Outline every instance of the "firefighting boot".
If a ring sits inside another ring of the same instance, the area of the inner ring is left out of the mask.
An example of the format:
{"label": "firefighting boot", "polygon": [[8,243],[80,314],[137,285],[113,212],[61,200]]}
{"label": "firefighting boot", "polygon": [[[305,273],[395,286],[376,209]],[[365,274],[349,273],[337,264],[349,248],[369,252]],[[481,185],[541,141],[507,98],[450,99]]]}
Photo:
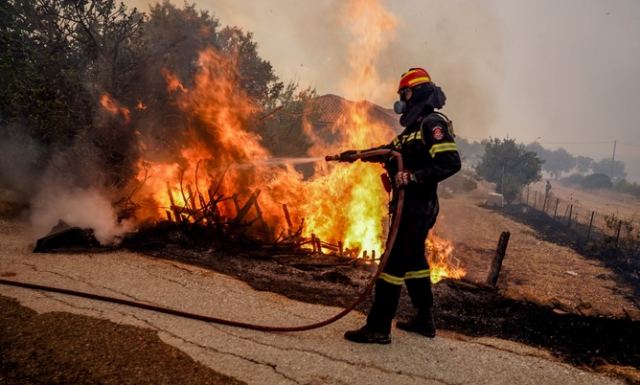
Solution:
{"label": "firefighting boot", "polygon": [[417,315],[412,320],[408,322],[404,322],[400,321],[396,323],[396,327],[399,329],[419,334],[429,338],[435,338],[436,332],[433,315],[430,309],[429,310],[419,311]]}
{"label": "firefighting boot", "polygon": [[366,327],[368,326],[363,326],[362,328],[355,330],[345,332],[344,336],[347,340],[358,343],[367,343],[388,344],[392,341],[389,334],[371,331]]}
{"label": "firefighting boot", "polygon": [[376,284],[373,303],[367,318],[367,324],[363,327],[357,330],[347,331],[344,336],[349,341],[360,343],[368,343],[389,344],[391,341],[390,334],[392,321],[396,311],[401,290],[401,286],[396,284],[392,284],[380,278]]}

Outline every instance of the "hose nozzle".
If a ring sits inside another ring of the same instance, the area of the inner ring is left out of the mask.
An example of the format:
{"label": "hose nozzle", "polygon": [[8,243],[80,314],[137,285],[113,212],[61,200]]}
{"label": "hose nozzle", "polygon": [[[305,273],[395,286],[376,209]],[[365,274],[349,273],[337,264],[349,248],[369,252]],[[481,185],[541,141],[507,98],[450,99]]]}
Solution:
{"label": "hose nozzle", "polygon": [[333,161],[353,163],[354,162],[362,157],[361,151],[349,150],[341,153],[337,155],[329,155],[325,157],[326,162],[327,161]]}

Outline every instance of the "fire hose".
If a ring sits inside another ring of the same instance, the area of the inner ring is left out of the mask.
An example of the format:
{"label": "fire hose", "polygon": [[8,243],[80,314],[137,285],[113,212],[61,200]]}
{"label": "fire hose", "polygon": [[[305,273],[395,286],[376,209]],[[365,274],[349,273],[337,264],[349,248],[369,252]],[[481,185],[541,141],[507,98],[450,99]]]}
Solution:
{"label": "fire hose", "polygon": [[[364,290],[354,302],[332,317],[321,321],[305,325],[295,326],[273,326],[261,325],[230,320],[163,307],[151,304],[79,291],[11,280],[0,279],[0,284],[9,286],[56,293],[124,305],[185,318],[218,324],[253,330],[269,332],[296,332],[310,330],[326,326],[339,320],[348,314],[364,301],[372,290],[386,264],[396,239],[403,209],[404,197],[404,190],[399,187],[395,210],[393,214],[385,248],[376,272],[369,281]],[[389,156],[395,160],[398,170],[403,170],[403,162],[401,154],[396,151],[385,149],[376,149],[350,153],[346,155],[326,156],[326,161],[336,161],[349,162],[361,159]]]}

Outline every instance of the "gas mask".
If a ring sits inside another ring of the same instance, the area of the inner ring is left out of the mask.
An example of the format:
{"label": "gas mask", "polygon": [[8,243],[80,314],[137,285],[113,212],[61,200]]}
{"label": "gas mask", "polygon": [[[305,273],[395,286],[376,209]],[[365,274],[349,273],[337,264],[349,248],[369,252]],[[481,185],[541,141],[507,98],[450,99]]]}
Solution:
{"label": "gas mask", "polygon": [[399,93],[400,100],[397,100],[394,104],[393,109],[396,114],[402,114],[408,111],[409,105],[408,101],[411,99],[413,93],[410,88],[403,88]]}
{"label": "gas mask", "polygon": [[404,113],[407,109],[407,104],[405,101],[401,100],[396,100],[393,106],[393,108],[394,112],[399,115]]}

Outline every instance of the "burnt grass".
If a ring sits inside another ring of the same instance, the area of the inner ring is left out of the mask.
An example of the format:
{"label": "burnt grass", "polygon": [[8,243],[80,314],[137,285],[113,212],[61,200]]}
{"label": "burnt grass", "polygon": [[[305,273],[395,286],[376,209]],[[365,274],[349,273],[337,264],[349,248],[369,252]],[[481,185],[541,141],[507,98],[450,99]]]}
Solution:
{"label": "burnt grass", "polygon": [[[500,292],[458,282],[446,280],[434,285],[434,312],[437,328],[472,337],[496,337],[546,349],[563,361],[578,366],[596,367],[607,364],[640,367],[640,321],[574,314],[533,303],[504,297]],[[292,299],[311,303],[343,307],[349,305],[363,289],[376,268],[361,261],[334,256],[319,256],[286,248],[268,247],[255,243],[213,241],[209,238],[203,238],[199,230],[177,226],[166,226],[142,231],[125,242],[125,247],[154,257],[188,263],[208,268],[244,281],[257,290],[275,292]],[[413,309],[404,288],[396,320],[408,320],[413,314]],[[366,313],[370,306],[370,299],[359,306],[358,310]]]}

